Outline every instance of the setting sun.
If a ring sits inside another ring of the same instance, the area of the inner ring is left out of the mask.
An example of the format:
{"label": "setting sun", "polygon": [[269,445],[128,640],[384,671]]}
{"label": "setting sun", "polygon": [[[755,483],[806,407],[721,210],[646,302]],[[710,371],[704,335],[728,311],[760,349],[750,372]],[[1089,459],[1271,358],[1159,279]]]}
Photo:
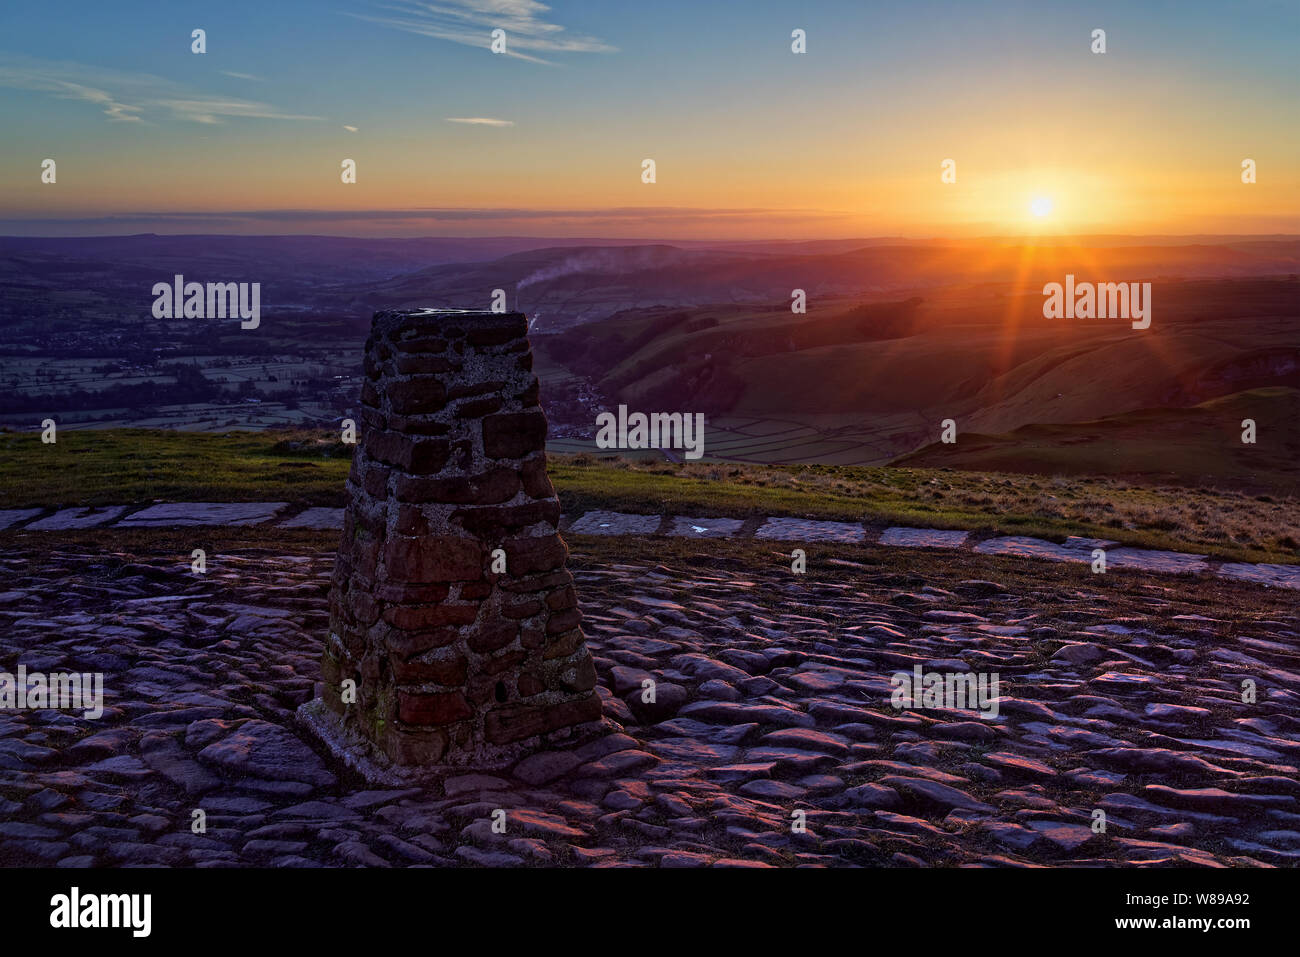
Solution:
{"label": "setting sun", "polygon": [[1033,199],[1030,204],[1030,209],[1034,216],[1040,218],[1045,217],[1051,213],[1053,208],[1053,201],[1048,197],[1039,196]]}

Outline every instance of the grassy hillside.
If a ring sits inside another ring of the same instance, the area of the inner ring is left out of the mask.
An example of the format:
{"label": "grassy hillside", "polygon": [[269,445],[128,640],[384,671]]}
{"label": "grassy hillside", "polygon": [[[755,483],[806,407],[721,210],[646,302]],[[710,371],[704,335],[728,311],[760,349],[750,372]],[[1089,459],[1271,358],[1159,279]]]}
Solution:
{"label": "grassy hillside", "polygon": [[965,431],[1000,434],[1034,424],[1075,423],[1147,409],[1186,407],[1235,392],[1271,387],[1300,388],[1300,351],[1295,332],[1300,316],[1300,281],[1273,279],[1152,282],[1152,327],[1135,331],[1126,320],[1044,320],[1041,288],[995,283],[924,290],[924,295],[863,306],[842,297],[810,296],[807,315],[792,315],[787,304],[634,310],[558,335],[537,338],[550,368],[565,368],[590,379],[603,395],[636,409],[700,411],[712,418],[769,421],[816,437],[783,456],[747,451],[748,442],[728,440],[705,451],[743,460],[828,461],[874,466],[937,438],[941,420],[954,417]]}
{"label": "grassy hillside", "polygon": [[[1191,408],[1146,410],[1080,423],[1027,426],[1005,434],[959,433],[956,444],[935,443],[895,460],[895,464],[913,467],[1025,473],[1112,476],[1144,481],[1198,485],[1285,496],[1300,496],[1300,389],[1278,387],[1251,390],[1203,402]],[[1255,444],[1243,444],[1241,422],[1253,418],[1257,431]]]}
{"label": "grassy hillside", "polygon": [[[1108,538],[1133,545],[1199,551],[1241,560],[1300,562],[1300,510],[1294,497],[1252,496],[1244,492],[1136,484],[1108,477],[1050,478],[1035,475],[975,473],[928,468],[856,468],[825,466],[756,466],[713,463],[671,463],[582,455],[552,457],[550,472],[567,513],[599,508],[645,513],[752,518],[781,515],[867,523],[917,525],[1061,538],[1070,534]],[[0,434],[0,507],[142,504],[157,501],[286,501],[300,505],[342,505],[351,448],[319,433],[193,433],[140,430],[64,431],[54,446],[43,445],[35,434]]]}

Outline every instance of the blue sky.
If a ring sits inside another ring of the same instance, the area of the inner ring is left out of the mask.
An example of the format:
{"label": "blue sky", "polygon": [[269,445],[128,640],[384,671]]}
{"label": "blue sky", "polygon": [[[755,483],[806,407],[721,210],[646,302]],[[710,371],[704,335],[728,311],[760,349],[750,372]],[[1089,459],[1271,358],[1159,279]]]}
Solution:
{"label": "blue sky", "polygon": [[[955,155],[985,192],[951,215],[955,230],[993,227],[1009,179],[1036,179],[1063,192],[1100,195],[1136,228],[1171,225],[1178,201],[1221,211],[1202,228],[1222,228],[1240,192],[1201,197],[1195,183],[1257,152],[1271,186],[1294,188],[1300,157],[1299,5],[1292,3],[1014,3],[554,2],[491,0],[189,3],[127,2],[8,4],[0,11],[0,121],[8,133],[0,153],[0,232],[22,231],[4,223],[151,212],[434,208],[563,210],[652,206],[664,209],[785,210],[788,223],[807,213],[806,231],[897,232],[907,212],[892,199],[914,187],[910,205],[930,233],[949,216],[926,189],[939,158]],[[1296,223],[1294,195],[1279,213],[1243,208],[1252,232]],[[644,156],[655,157],[663,173],[650,203],[635,174]],[[60,160],[58,190],[43,189],[31,172],[46,155]],[[343,156],[358,160],[357,188],[340,193],[333,172]],[[503,24],[511,57],[494,56],[485,49],[492,24]],[[1089,32],[1107,30],[1107,56],[1088,53]],[[790,30],[807,30],[808,54],[790,54]],[[190,53],[190,31],[207,30],[207,54]],[[1146,191],[1153,193],[1151,221],[1135,219]]]}

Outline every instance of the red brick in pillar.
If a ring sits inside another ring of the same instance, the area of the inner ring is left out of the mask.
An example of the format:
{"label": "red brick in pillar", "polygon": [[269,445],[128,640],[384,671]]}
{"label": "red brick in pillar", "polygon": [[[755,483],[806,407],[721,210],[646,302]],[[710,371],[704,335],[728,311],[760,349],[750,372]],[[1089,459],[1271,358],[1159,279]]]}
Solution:
{"label": "red brick in pillar", "polygon": [[[546,427],[523,314],[425,310],[377,313],[366,347],[361,436],[348,482],[349,500],[331,593],[330,632],[322,663],[327,705],[397,764],[493,764],[569,735],[569,729],[601,718],[594,666],[583,637],[565,546],[558,534],[559,504],[545,469]],[[356,682],[356,702],[345,704],[340,692],[349,677]]]}

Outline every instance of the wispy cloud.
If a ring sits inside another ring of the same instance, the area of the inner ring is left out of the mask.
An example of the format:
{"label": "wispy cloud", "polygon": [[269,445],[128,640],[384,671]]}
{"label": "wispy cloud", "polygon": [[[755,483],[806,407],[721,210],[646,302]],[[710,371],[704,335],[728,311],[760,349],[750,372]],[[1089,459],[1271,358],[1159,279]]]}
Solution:
{"label": "wispy cloud", "polygon": [[0,54],[0,87],[38,92],[62,99],[79,100],[98,106],[110,120],[120,122],[142,122],[171,119],[204,124],[217,124],[228,118],[288,120],[318,120],[322,117],[288,113],[266,103],[200,92],[158,76],[88,66],[76,63]]}
{"label": "wispy cloud", "polygon": [[514,125],[514,121],[483,117],[450,117],[445,118],[447,122],[474,125],[482,125],[496,127],[508,127]]}
{"label": "wispy cloud", "polygon": [[258,76],[246,73],[231,71],[221,71],[222,74],[226,76],[238,79],[261,82],[264,79]]}
{"label": "wispy cloud", "polygon": [[595,37],[567,33],[564,27],[547,19],[551,8],[537,0],[441,0],[437,2],[416,2],[412,0],[397,0],[377,6],[388,13],[380,15],[352,13],[348,15],[403,31],[470,46],[491,48],[491,30],[502,29],[506,35],[505,55],[538,63],[551,64],[549,60],[522,51],[541,53],[600,53],[617,52],[616,48]]}
{"label": "wispy cloud", "polygon": [[350,125],[344,125],[343,128],[347,131],[354,133],[358,132],[358,128],[354,126]]}

